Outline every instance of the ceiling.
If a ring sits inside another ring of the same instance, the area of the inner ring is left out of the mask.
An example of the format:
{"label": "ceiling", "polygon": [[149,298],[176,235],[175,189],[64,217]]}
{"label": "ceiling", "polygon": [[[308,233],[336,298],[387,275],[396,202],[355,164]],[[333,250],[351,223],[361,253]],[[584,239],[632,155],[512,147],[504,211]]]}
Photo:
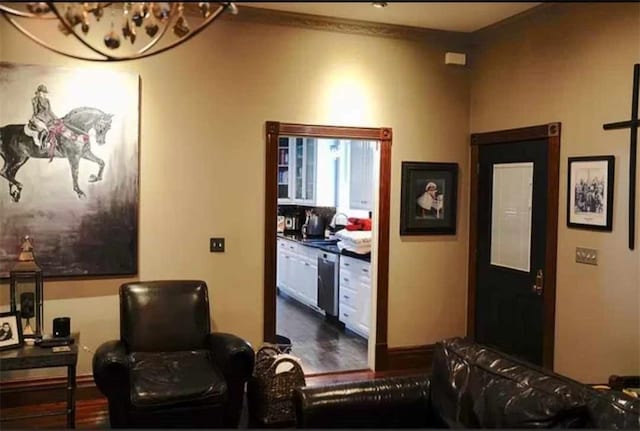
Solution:
{"label": "ceiling", "polygon": [[519,3],[510,3],[468,2],[464,3],[400,2],[389,2],[386,8],[374,8],[370,2],[308,2],[294,1],[292,2],[236,2],[237,5],[333,17],[442,30],[464,32],[472,32],[500,21],[541,4],[537,2]]}

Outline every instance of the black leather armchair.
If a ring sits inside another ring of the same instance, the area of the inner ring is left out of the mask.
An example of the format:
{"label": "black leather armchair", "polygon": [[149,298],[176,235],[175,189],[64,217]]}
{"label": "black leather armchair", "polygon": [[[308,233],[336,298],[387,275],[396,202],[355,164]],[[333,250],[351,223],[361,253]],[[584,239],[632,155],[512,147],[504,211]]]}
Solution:
{"label": "black leather armchair", "polygon": [[153,281],[124,284],[120,289],[120,340],[108,341],[98,348],[93,359],[93,375],[97,386],[108,399],[111,426],[118,428],[218,427],[233,428],[238,426],[244,395],[244,387],[253,370],[255,352],[247,342],[231,334],[211,333],[207,285],[202,281]]}

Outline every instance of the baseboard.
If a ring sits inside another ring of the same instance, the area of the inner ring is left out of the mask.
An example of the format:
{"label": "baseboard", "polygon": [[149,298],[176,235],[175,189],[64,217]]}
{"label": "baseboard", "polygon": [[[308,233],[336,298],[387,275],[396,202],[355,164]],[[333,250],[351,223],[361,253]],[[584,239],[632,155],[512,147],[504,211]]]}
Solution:
{"label": "baseboard", "polygon": [[406,370],[410,369],[423,370],[429,370],[431,367],[435,345],[431,344],[429,345],[413,346],[407,347],[389,348],[387,352],[387,370]]}
{"label": "baseboard", "polygon": [[[66,377],[52,377],[46,378],[5,382],[0,382],[0,406],[3,408],[8,408],[47,403],[66,402],[66,387],[67,381]],[[92,400],[105,398],[95,385],[92,375],[82,375],[76,377],[76,400]]]}

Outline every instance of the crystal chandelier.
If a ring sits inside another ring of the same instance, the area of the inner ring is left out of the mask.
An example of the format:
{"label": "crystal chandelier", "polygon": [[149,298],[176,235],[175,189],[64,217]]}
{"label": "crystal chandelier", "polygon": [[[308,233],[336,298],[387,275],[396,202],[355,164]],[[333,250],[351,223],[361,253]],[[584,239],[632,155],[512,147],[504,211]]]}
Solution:
{"label": "crystal chandelier", "polygon": [[[123,2],[0,2],[0,12],[15,28],[35,42],[52,51],[73,58],[92,61],[123,61],[143,58],[164,52],[185,42],[200,32],[226,11],[237,15],[237,9],[233,2]],[[87,54],[72,52],[56,47],[67,43],[59,40],[60,32],[68,38],[73,38],[86,50]],[[57,30],[52,30],[51,24],[57,24]]]}

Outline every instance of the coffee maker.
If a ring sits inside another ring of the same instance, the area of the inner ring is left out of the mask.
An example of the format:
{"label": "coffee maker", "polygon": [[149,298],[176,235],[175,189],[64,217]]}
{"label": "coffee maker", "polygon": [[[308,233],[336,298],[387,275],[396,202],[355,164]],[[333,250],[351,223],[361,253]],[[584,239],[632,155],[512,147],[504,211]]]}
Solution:
{"label": "coffee maker", "polygon": [[298,216],[294,215],[285,215],[284,223],[285,225],[285,231],[297,231],[299,232],[301,228],[300,220]]}

